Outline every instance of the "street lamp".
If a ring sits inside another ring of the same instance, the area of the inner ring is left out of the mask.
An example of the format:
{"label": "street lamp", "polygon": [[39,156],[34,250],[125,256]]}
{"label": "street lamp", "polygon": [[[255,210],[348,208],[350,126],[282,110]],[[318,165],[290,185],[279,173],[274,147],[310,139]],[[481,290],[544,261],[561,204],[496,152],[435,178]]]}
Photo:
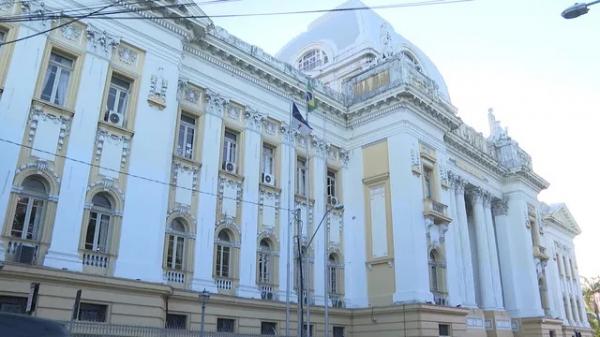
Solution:
{"label": "street lamp", "polygon": [[[324,305],[325,337],[329,336],[328,335],[328,328],[329,324],[328,309],[328,267],[327,263],[328,259],[328,236],[329,228],[325,231],[324,240],[324,278],[325,282],[324,293]],[[323,216],[319,223],[315,229],[310,239],[306,245],[301,248],[299,247],[299,252],[300,268],[303,268],[301,263],[303,259],[302,253],[303,247],[307,252],[314,239],[324,221],[332,210],[340,210],[344,208],[343,204],[330,205],[332,206],[327,207],[326,211]],[[304,326],[303,315],[300,315],[300,324],[301,334],[303,335],[302,327]],[[303,283],[301,279],[300,286],[300,293],[304,295]],[[308,326],[306,331],[310,331],[310,326]],[[302,279],[302,273],[301,276]]]}
{"label": "street lamp", "polygon": [[205,314],[205,310],[206,304],[208,301],[210,297],[210,292],[208,292],[205,288],[199,295],[201,302],[202,305],[201,318],[200,337],[204,337],[204,330]]}
{"label": "street lamp", "polygon": [[564,10],[561,14],[562,17],[566,19],[572,19],[588,13],[590,4],[591,5],[595,5],[594,4],[600,3],[600,0],[596,0],[588,3],[576,3],[573,5]]}

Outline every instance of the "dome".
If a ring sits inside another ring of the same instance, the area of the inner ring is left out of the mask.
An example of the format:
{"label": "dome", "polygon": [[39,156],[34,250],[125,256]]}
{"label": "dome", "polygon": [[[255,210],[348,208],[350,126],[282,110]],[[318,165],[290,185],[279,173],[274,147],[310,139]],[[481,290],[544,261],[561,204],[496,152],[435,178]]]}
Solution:
{"label": "dome", "polygon": [[[310,75],[312,71],[320,69],[324,70],[362,55],[380,56],[391,52],[402,53],[417,64],[419,69],[439,86],[439,94],[450,102],[448,91],[444,80],[440,72],[430,59],[417,47],[409,41],[394,31],[390,24],[371,9],[355,10],[329,12],[318,18],[309,25],[307,30],[290,41],[277,53],[277,57],[283,61],[291,64]],[[359,0],[349,0],[336,8],[367,7]]]}

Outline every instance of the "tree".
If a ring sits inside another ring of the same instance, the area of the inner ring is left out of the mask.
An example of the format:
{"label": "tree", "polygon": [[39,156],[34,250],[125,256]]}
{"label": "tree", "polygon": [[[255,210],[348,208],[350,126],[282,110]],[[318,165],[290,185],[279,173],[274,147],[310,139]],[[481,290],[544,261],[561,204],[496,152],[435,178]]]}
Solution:
{"label": "tree", "polygon": [[594,335],[597,337],[600,337],[600,326],[599,313],[600,309],[598,306],[600,303],[595,299],[600,299],[600,277],[595,277],[590,279],[583,277],[584,283],[582,291],[585,303],[588,320],[594,331]]}

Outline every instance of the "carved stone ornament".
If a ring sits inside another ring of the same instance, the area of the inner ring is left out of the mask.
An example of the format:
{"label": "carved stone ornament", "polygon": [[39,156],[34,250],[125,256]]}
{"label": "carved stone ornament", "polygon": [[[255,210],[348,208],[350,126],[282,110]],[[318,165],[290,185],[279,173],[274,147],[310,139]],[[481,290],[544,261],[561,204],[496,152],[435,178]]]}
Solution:
{"label": "carved stone ornament", "polygon": [[132,66],[136,64],[137,62],[138,57],[138,53],[131,48],[122,45],[118,47],[117,51],[119,59],[119,61],[127,65]]}
{"label": "carved stone ornament", "polygon": [[56,151],[60,152],[63,148],[64,143],[70,131],[71,119],[70,117],[62,116],[63,115],[57,116],[45,112],[43,108],[39,106],[34,105],[31,109],[29,124],[28,143],[32,144],[35,137],[38,125],[41,120],[53,123],[56,125],[60,124],[59,128],[60,128]]}
{"label": "carved stone ornament", "polygon": [[110,34],[106,30],[101,30],[90,24],[87,28],[88,48],[91,51],[93,51],[103,56],[108,57],[112,52],[113,48],[117,47],[120,43],[120,37]]}
{"label": "carved stone ornament", "polygon": [[244,115],[244,119],[246,127],[252,130],[259,131],[261,130],[263,122],[265,119],[264,115],[259,112],[253,108],[247,107],[245,110]]}
{"label": "carved stone ornament", "polygon": [[508,207],[508,199],[504,198],[506,199],[494,199],[492,203],[492,207],[493,215],[496,216],[503,216],[507,215]]}
{"label": "carved stone ornament", "polygon": [[417,150],[413,148],[412,148],[410,152],[411,160],[411,169],[413,174],[420,177],[421,173],[420,156]]}
{"label": "carved stone ornament", "polygon": [[178,83],[178,98],[180,101],[184,101],[195,105],[198,104],[201,94],[200,89],[197,88],[191,85],[188,81],[180,79]]}
{"label": "carved stone ornament", "polygon": [[164,68],[159,67],[156,73],[151,76],[150,89],[149,88],[148,100],[149,104],[157,106],[161,110],[166,107],[166,97],[168,86],[168,81],[164,77]]}
{"label": "carved stone ornament", "polygon": [[61,27],[61,32],[63,37],[68,40],[72,41],[76,41],[75,42],[79,40],[82,34],[82,29],[72,24],[71,24]]}
{"label": "carved stone ornament", "polygon": [[214,115],[222,119],[227,101],[224,97],[217,93],[207,88],[204,96],[206,104],[206,113]]}
{"label": "carved stone ornament", "polygon": [[325,158],[327,154],[329,146],[329,144],[327,144],[325,140],[313,134],[312,137],[311,144],[314,149],[316,155],[322,158]]}
{"label": "carved stone ornament", "polygon": [[298,131],[294,128],[290,128],[288,123],[281,123],[281,125],[279,129],[279,133],[280,133],[283,139],[283,142],[289,145],[294,145]]}
{"label": "carved stone ornament", "polygon": [[465,190],[466,181],[462,177],[451,171],[448,171],[447,175],[451,185],[455,192],[455,193],[459,194],[463,194]]}

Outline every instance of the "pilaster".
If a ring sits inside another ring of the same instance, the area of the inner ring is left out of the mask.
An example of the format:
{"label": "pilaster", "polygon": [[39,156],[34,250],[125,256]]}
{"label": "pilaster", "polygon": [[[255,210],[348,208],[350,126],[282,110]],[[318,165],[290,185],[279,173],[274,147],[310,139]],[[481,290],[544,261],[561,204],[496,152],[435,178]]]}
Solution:
{"label": "pilaster", "polygon": [[243,297],[260,298],[260,293],[257,289],[256,284],[256,265],[258,208],[259,198],[259,175],[260,165],[257,165],[257,158],[261,158],[261,134],[260,134],[263,117],[259,112],[247,107],[244,116],[245,128],[243,139],[243,186],[242,220],[241,227],[240,270],[240,277],[238,290],[238,294]]}
{"label": "pilaster", "polygon": [[292,252],[293,246],[292,238],[293,234],[293,220],[294,215],[292,211],[294,207],[296,154],[295,147],[295,133],[286,125],[279,130],[282,135],[283,141],[281,145],[279,166],[281,169],[280,176],[281,200],[282,208],[280,212],[279,223],[279,286],[280,300],[285,300],[289,278],[290,296],[290,301],[292,300],[291,295],[293,288],[293,271],[294,265],[292,260],[290,260],[290,255],[293,256]]}
{"label": "pilaster", "polygon": [[[313,224],[308,228],[309,238],[313,234],[326,211],[327,203],[325,199],[326,195],[326,174],[327,170],[326,159],[327,154],[326,143],[321,139],[313,138],[312,142],[313,154],[309,163],[309,179],[312,179],[312,187],[310,193],[315,198]],[[313,281],[312,279],[315,299],[316,304],[322,305],[324,301],[324,269],[326,261],[324,261],[325,237],[325,233],[324,229],[326,224],[322,224],[322,228],[316,233],[315,238],[312,244],[312,249],[314,258]]]}
{"label": "pilaster", "polygon": [[389,158],[395,158],[389,162],[390,176],[391,200],[394,252],[395,292],[393,298],[394,303],[415,303],[433,302],[433,297],[430,291],[429,280],[428,259],[425,220],[423,216],[423,195],[421,179],[413,173],[412,167],[411,152],[418,151],[418,140],[408,133],[401,133],[388,138],[388,146]]}
{"label": "pilaster", "polygon": [[203,192],[199,194],[199,205],[197,215],[197,227],[194,266],[194,274],[192,284],[193,290],[202,291],[205,287],[208,291],[216,292],[216,286],[213,279],[214,241],[216,221],[216,213],[218,189],[219,178],[221,139],[223,128],[223,115],[226,103],[226,99],[212,90],[207,89],[204,94],[205,108],[201,123],[202,127],[202,168],[200,172],[200,185]]}
{"label": "pilaster", "polygon": [[483,203],[484,208],[485,226],[488,242],[489,250],[489,260],[492,276],[493,294],[495,306],[496,309],[503,309],[503,303],[502,284],[500,278],[500,273],[496,242],[496,236],[494,228],[494,223],[492,217],[492,211],[491,207],[492,197],[488,194],[484,194]]}

